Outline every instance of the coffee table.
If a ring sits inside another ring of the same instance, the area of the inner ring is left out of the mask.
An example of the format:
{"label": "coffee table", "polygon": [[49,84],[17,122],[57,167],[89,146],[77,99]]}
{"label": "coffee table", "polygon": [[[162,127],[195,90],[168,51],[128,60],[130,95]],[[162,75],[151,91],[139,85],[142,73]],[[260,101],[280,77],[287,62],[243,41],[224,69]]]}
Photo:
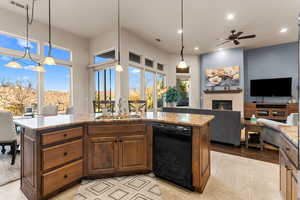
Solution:
{"label": "coffee table", "polygon": [[[261,149],[259,150],[263,150],[263,148],[264,144],[262,138],[260,134],[264,125],[262,123],[258,122],[253,122],[249,120],[244,120],[243,123],[245,127],[245,145],[247,149],[250,146],[256,147]],[[249,143],[249,135],[251,134],[259,134],[259,144],[253,143]]]}

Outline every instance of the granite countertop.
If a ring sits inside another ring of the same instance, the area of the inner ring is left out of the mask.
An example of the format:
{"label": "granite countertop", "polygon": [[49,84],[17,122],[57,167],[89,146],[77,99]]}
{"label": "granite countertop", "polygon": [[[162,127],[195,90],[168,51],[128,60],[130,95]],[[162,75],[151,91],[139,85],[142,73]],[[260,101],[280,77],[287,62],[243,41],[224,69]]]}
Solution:
{"label": "granite countertop", "polygon": [[61,115],[44,117],[42,116],[38,116],[34,118],[19,119],[15,119],[14,122],[18,125],[31,129],[41,131],[39,130],[44,130],[54,128],[59,128],[59,127],[75,125],[84,123],[107,122],[114,122],[119,123],[117,122],[132,121],[144,121],[157,122],[177,124],[181,125],[196,126],[202,126],[214,119],[213,115],[188,114],[178,113],[173,113],[159,112],[155,113],[151,112],[148,112],[139,118],[117,119],[96,119],[96,114],[88,115]]}
{"label": "granite countertop", "polygon": [[299,140],[298,131],[298,126],[279,126],[279,127],[281,131],[284,135],[288,139],[298,148],[298,138]]}

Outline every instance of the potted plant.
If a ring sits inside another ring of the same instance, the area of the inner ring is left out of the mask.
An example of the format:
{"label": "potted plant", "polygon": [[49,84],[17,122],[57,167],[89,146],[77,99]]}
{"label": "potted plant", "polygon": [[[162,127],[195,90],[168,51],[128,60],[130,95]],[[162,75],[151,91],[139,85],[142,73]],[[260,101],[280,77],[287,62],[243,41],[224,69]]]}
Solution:
{"label": "potted plant", "polygon": [[173,107],[177,106],[176,105],[177,100],[178,102],[178,92],[176,88],[177,87],[169,87],[166,92],[165,97],[166,95],[166,101],[168,105],[168,106]]}

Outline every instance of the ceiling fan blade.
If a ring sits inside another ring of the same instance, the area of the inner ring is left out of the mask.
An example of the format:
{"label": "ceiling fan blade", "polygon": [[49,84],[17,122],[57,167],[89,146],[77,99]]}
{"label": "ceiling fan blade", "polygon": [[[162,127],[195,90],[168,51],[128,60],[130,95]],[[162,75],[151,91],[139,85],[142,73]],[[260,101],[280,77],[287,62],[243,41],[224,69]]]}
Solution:
{"label": "ceiling fan blade", "polygon": [[230,42],[231,41],[227,40],[226,41],[217,45],[217,46],[221,46],[225,44]]}
{"label": "ceiling fan blade", "polygon": [[239,32],[234,35],[237,37],[237,38],[241,36],[243,33],[244,32]]}
{"label": "ceiling fan blade", "polygon": [[255,35],[246,35],[248,36],[243,36],[238,38],[239,40],[244,39],[248,39],[255,38],[257,36]]}
{"label": "ceiling fan blade", "polygon": [[236,45],[239,45],[241,43],[237,40],[235,40],[232,42]]}

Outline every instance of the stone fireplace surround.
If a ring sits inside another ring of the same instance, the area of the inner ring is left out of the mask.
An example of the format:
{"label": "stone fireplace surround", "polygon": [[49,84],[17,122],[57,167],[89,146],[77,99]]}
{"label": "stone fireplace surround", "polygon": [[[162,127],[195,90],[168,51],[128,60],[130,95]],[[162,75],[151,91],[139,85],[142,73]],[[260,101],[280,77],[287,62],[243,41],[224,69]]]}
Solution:
{"label": "stone fireplace surround", "polygon": [[229,93],[225,91],[221,93],[220,92],[214,93],[203,93],[203,109],[207,109],[211,110],[212,108],[212,104],[213,100],[231,100],[232,102],[232,110],[235,111],[239,111],[241,112],[241,116],[244,116],[244,93],[243,91],[236,93]]}

